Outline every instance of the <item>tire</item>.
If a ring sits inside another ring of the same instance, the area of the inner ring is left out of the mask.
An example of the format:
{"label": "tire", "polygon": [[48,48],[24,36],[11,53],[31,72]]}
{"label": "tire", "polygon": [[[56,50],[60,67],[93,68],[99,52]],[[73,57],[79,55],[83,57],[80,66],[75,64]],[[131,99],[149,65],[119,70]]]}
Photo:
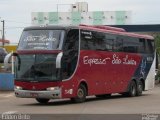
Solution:
{"label": "tire", "polygon": [[41,98],[36,98],[36,101],[40,103],[45,104],[49,102],[49,99]]}
{"label": "tire", "polygon": [[104,94],[100,95],[96,95],[97,98],[104,98],[111,97],[111,94]]}
{"label": "tire", "polygon": [[137,92],[136,94],[137,90],[135,81],[132,80],[130,84],[129,91],[127,92],[127,96],[132,97],[136,96]]}
{"label": "tire", "polygon": [[138,81],[136,93],[137,96],[141,96],[142,95],[143,87],[144,87],[142,81],[140,81],[142,80]]}
{"label": "tire", "polygon": [[77,97],[75,98],[71,98],[71,101],[77,103],[81,103],[85,101],[86,99],[87,92],[86,87],[82,84],[81,84],[78,89],[77,92]]}

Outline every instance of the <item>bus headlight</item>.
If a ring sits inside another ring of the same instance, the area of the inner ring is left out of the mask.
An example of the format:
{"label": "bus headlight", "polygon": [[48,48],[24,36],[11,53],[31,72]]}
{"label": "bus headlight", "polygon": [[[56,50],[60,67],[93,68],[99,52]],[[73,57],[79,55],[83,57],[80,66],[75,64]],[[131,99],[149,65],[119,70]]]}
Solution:
{"label": "bus headlight", "polygon": [[50,87],[46,89],[49,91],[59,90],[61,88],[57,87]]}
{"label": "bus headlight", "polygon": [[22,87],[18,86],[14,86],[14,89],[17,90],[22,90]]}

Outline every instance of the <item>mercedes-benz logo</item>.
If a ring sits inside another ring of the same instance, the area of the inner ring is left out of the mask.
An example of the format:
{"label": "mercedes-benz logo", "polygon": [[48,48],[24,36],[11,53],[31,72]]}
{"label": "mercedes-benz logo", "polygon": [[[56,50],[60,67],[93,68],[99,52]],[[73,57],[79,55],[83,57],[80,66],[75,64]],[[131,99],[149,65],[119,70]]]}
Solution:
{"label": "mercedes-benz logo", "polygon": [[32,86],[32,89],[35,90],[35,86]]}

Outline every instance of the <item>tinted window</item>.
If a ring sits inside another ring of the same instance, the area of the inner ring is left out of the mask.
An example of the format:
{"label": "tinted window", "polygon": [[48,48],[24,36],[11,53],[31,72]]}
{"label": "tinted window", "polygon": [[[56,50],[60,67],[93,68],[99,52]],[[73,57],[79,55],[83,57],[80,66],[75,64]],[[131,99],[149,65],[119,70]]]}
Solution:
{"label": "tinted window", "polygon": [[117,36],[117,37],[115,41],[115,47],[114,48],[116,52],[123,52],[123,44],[124,36],[119,36],[121,35]]}
{"label": "tinted window", "polygon": [[79,30],[70,30],[67,35],[66,42],[65,40],[64,46],[64,50],[68,50],[72,49],[76,50],[74,49],[78,50],[79,46]]}
{"label": "tinted window", "polygon": [[146,40],[146,52],[149,53],[153,53],[154,51],[154,41],[150,40]]}
{"label": "tinted window", "polygon": [[[16,65],[15,70],[15,78],[17,79],[24,80],[22,79],[29,80],[36,80],[41,81],[46,80],[44,81],[53,80],[58,80],[58,70],[56,68],[56,59],[57,55],[40,54],[34,55],[36,54],[33,54],[29,55],[20,55],[19,58],[20,63],[19,63],[17,58],[15,65]],[[19,65],[19,69],[18,67]]]}
{"label": "tinted window", "polygon": [[81,49],[85,50],[89,50],[92,49],[93,43],[93,33],[90,31],[85,30],[81,30]]}
{"label": "tinted window", "polygon": [[138,50],[138,53],[145,53],[145,39],[139,39],[139,45],[137,46]]}
{"label": "tinted window", "polygon": [[133,37],[120,35],[105,33],[92,31],[88,31],[82,30],[81,33],[81,49],[88,50],[96,50],[120,52],[138,53],[152,53],[154,50],[154,44],[151,40],[147,40],[147,42],[145,39]]}
{"label": "tinted window", "polygon": [[97,32],[93,32],[93,47],[94,45],[93,49],[96,50],[103,50],[101,51],[106,50],[105,43],[105,34],[103,33]]}
{"label": "tinted window", "polygon": [[67,35],[66,40],[64,44],[64,52],[62,65],[63,79],[67,79],[67,78],[71,77],[75,70],[77,64],[79,48],[79,30],[77,29],[73,29],[69,31]]}
{"label": "tinted window", "polygon": [[114,35],[105,33],[105,50],[109,51],[113,51],[114,49],[114,41],[116,40],[116,36]]}
{"label": "tinted window", "polygon": [[81,49],[88,50],[93,50],[108,51],[113,51],[114,45],[115,36],[108,34],[99,32],[91,31],[86,31],[82,30],[81,33]]}
{"label": "tinted window", "polygon": [[22,36],[21,36],[19,45],[18,50],[48,50],[57,49],[59,48],[59,44],[64,35],[64,31],[60,30],[30,30],[28,31],[23,31]]}
{"label": "tinted window", "polygon": [[100,33],[92,31],[83,31],[82,29],[81,34],[81,49],[88,50],[92,50],[103,49],[101,48],[102,42],[102,33]]}
{"label": "tinted window", "polygon": [[139,39],[138,38],[128,37],[124,37],[123,44],[123,50],[124,52],[135,53],[137,52],[137,49],[139,45]]}

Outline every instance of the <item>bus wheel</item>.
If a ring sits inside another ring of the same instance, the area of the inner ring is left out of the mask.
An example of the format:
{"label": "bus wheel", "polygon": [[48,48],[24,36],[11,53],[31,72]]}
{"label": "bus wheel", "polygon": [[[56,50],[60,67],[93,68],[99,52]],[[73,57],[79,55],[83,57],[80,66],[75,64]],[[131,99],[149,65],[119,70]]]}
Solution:
{"label": "bus wheel", "polygon": [[141,96],[142,94],[143,88],[143,84],[141,80],[139,80],[137,86],[136,94],[137,96]]}
{"label": "bus wheel", "polygon": [[38,102],[43,104],[48,103],[49,99],[41,98],[36,98],[36,99]]}
{"label": "bus wheel", "polygon": [[101,95],[96,95],[97,98],[104,98],[111,97],[111,94],[105,94]]}
{"label": "bus wheel", "polygon": [[81,84],[78,89],[77,93],[77,97],[75,98],[71,98],[71,101],[73,101],[77,103],[81,103],[85,101],[86,99],[87,92],[86,87],[82,84]]}
{"label": "bus wheel", "polygon": [[136,92],[137,88],[136,90],[136,85],[135,81],[132,80],[130,84],[130,86],[129,90],[127,94],[129,97],[132,97],[136,96]]}

